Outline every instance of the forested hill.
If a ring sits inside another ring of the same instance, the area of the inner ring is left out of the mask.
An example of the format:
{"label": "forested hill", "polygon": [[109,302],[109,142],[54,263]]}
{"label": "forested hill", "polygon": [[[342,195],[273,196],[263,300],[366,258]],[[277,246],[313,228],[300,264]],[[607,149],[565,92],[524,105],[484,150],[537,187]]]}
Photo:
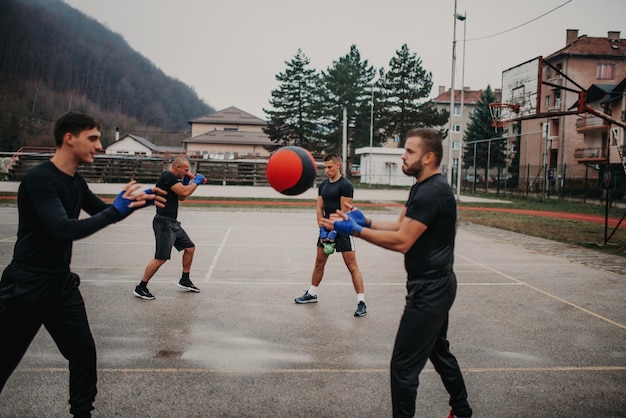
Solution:
{"label": "forested hill", "polygon": [[119,127],[122,135],[131,133],[146,137],[159,145],[179,145],[189,129],[188,121],[215,111],[200,99],[192,88],[166,74],[147,59],[132,49],[122,37],[60,0],[0,0],[0,151],[13,151],[24,145],[52,146],[52,124],[57,116],[69,110],[83,111],[93,115],[103,123],[103,139],[106,145],[113,141],[115,127]]}

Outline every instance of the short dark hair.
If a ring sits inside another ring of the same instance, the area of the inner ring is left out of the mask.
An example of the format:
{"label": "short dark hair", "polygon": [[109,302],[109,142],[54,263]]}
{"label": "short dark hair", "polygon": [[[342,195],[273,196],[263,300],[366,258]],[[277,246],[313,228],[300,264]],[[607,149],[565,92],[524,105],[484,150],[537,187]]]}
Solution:
{"label": "short dark hair", "polygon": [[82,131],[95,128],[101,131],[102,127],[100,123],[93,118],[82,113],[71,111],[61,116],[56,120],[54,130],[54,139],[57,147],[61,146],[63,142],[63,139],[66,133],[70,133],[75,136],[78,136]]}
{"label": "short dark hair", "polygon": [[323,159],[324,162],[335,160],[335,162],[341,162],[342,160],[340,156],[334,153],[329,153],[331,154],[326,154]]}
{"label": "short dark hair", "polygon": [[408,131],[406,137],[407,138],[416,136],[421,138],[422,149],[424,153],[433,152],[435,156],[436,162],[436,167],[440,166],[443,157],[443,153],[442,138],[436,130],[427,128],[415,128]]}

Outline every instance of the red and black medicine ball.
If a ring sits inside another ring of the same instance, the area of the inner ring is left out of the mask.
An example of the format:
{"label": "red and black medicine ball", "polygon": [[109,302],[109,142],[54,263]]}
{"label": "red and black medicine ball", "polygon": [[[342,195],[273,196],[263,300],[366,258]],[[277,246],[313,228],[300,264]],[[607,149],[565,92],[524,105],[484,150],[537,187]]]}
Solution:
{"label": "red and black medicine ball", "polygon": [[286,146],[278,150],[272,155],[268,161],[266,169],[266,176],[271,187],[277,191],[285,195],[298,195],[303,193],[313,185],[317,172],[317,166],[311,153],[303,148],[296,146]]}

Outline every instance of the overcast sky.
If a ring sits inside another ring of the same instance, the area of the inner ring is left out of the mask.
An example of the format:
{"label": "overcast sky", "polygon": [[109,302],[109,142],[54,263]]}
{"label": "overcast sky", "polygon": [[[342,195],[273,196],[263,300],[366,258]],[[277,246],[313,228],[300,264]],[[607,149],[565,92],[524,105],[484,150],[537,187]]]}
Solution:
{"label": "overcast sky", "polygon": [[[440,85],[451,86],[452,50],[454,26],[454,0],[240,0],[218,1],[196,0],[64,0],[71,6],[104,24],[111,30],[123,36],[130,46],[168,74],[192,87],[205,102],[218,110],[233,106],[264,119],[263,108],[268,108],[271,91],[278,86],[274,76],[284,70],[299,48],[311,59],[311,68],[326,70],[334,61],[348,53],[351,45],[356,45],[363,60],[367,59],[371,66],[388,68],[389,61],[404,43],[421,59],[424,69],[432,73],[434,86],[430,97],[436,96]],[[465,85],[472,89],[501,88],[501,71],[539,56],[547,56],[565,46],[566,29],[574,29],[591,37],[606,37],[608,31],[621,31],[621,38],[626,38],[626,0],[457,0],[457,13],[466,15],[466,36]],[[461,86],[464,23],[456,20],[457,53],[456,88]]]}

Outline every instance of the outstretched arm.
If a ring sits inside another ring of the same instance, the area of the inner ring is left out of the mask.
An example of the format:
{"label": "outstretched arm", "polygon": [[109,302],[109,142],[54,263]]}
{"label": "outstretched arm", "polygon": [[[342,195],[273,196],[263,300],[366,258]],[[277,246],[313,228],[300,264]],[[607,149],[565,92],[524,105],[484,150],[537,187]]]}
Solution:
{"label": "outstretched arm", "polygon": [[[328,229],[334,229],[340,232],[360,237],[365,240],[386,249],[406,253],[420,236],[426,231],[427,226],[421,222],[412,219],[405,216],[406,212],[406,208],[404,208],[397,221],[388,221],[370,220],[355,208],[352,208],[352,215],[340,211],[332,215],[330,219],[322,220],[319,224]],[[359,215],[354,214],[357,210]]]}

